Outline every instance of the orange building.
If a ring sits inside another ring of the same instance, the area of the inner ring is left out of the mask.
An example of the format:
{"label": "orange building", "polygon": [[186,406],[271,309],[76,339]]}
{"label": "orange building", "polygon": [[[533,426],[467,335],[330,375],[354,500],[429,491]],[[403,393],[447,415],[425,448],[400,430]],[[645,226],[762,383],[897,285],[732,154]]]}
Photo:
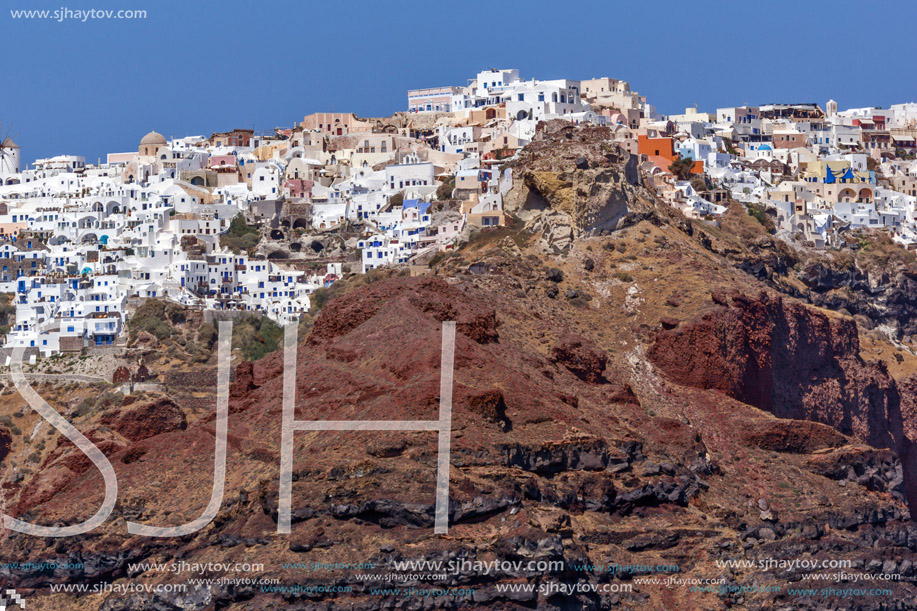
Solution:
{"label": "orange building", "polygon": [[651,158],[656,157],[661,157],[667,159],[670,163],[676,160],[673,138],[649,138],[643,134],[638,137],[638,153],[642,155],[646,155]]}
{"label": "orange building", "polygon": [[[658,138],[650,138],[644,135],[638,135],[638,154],[642,155],[646,155],[649,161],[658,167],[667,171],[672,162],[679,158],[676,153],[673,139],[668,137]],[[704,161],[698,160],[693,163],[691,174],[704,174]]]}

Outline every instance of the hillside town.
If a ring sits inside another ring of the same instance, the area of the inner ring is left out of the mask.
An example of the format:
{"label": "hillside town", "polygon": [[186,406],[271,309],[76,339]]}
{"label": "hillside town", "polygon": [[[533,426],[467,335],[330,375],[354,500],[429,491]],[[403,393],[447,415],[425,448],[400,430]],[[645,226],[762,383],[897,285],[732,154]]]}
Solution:
{"label": "hillside town", "polygon": [[516,69],[486,69],[461,85],[434,86],[407,91],[407,109],[382,118],[362,118],[348,112],[314,112],[292,127],[260,132],[240,128],[204,136],[168,138],[154,130],[139,138],[136,150],[112,153],[95,165],[78,155],[59,155],[22,166],[22,151],[9,136],[0,143],[0,292],[10,295],[16,321],[5,327],[4,348],[31,348],[43,357],[115,344],[135,303],[155,297],[202,309],[258,312],[283,325],[310,310],[310,295],[350,273],[364,273],[383,266],[417,266],[466,239],[470,233],[507,225],[504,198],[513,185],[512,158],[537,136],[540,123],[556,120],[608,128],[609,144],[636,157],[643,182],[687,217],[714,221],[735,200],[755,210],[781,236],[812,248],[843,248],[855,229],[879,229],[910,249],[917,248],[917,103],[840,110],[836,101],[719,108],[711,113],[688,107],[683,114],[663,116],[625,81],[612,78],[525,80]]}

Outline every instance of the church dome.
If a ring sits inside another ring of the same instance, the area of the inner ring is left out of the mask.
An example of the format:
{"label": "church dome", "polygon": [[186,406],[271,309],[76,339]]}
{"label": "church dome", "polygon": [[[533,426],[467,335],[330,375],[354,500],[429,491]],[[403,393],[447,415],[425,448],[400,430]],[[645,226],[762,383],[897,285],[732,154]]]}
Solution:
{"label": "church dome", "polygon": [[155,131],[151,131],[151,132],[144,136],[140,143],[142,145],[165,145],[167,142],[165,137],[161,134]]}

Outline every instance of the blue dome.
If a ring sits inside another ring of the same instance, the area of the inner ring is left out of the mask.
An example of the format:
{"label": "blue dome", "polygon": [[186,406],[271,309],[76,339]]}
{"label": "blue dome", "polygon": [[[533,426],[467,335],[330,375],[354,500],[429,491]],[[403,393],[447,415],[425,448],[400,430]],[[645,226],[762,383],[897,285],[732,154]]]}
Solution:
{"label": "blue dome", "polygon": [[771,146],[767,144],[764,144],[760,146],[758,150],[772,150],[772,148]]}

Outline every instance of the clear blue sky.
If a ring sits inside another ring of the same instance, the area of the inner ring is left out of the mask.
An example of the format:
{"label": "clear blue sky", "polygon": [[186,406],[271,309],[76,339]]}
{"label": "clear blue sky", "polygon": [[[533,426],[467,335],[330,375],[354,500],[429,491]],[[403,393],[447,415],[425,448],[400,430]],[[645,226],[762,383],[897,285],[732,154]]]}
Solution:
{"label": "clear blue sky", "polygon": [[[313,111],[350,111],[365,116],[378,116],[405,109],[407,88],[464,83],[478,71],[490,67],[518,67],[525,78],[586,78],[608,76],[626,79],[663,113],[679,112],[696,101],[702,111],[733,105],[837,99],[841,108],[915,101],[917,39],[912,32],[917,6],[912,0],[871,3],[811,0],[750,2],[572,0],[564,2],[501,0],[372,0],[160,0],[3,0],[0,29],[4,45],[0,113],[5,128],[11,122],[25,161],[60,153],[81,154],[93,162],[105,153],[135,149],[140,138],[152,128],[172,137],[243,127],[288,126]],[[71,9],[147,9],[146,20],[92,20],[88,22],[12,19],[9,9],[60,9],[63,5]]]}

